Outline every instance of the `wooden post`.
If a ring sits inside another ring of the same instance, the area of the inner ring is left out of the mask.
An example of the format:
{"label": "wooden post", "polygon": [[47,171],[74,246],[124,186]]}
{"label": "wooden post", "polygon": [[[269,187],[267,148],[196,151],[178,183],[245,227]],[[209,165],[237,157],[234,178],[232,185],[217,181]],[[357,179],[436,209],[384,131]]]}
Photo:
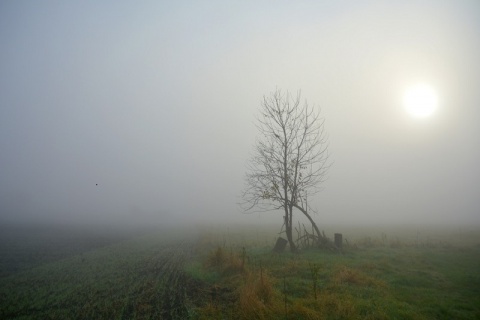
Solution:
{"label": "wooden post", "polygon": [[284,251],[286,246],[288,242],[286,239],[279,237],[276,242],[275,246],[273,250],[275,252],[280,253]]}
{"label": "wooden post", "polygon": [[341,233],[335,233],[334,236],[334,241],[335,245],[337,248],[342,249],[342,246],[343,242],[342,235]]}

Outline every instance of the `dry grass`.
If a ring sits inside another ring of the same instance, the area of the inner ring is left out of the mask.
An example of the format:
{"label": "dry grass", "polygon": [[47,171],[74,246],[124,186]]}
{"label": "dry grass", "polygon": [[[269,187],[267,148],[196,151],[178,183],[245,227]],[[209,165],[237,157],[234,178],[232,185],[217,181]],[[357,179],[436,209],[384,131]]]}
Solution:
{"label": "dry grass", "polygon": [[321,310],[318,303],[316,301],[308,305],[304,300],[296,300],[290,307],[288,310],[288,319],[299,319],[314,320],[327,319],[321,315]]}
{"label": "dry grass", "polygon": [[[204,261],[219,278],[216,283],[230,289],[228,299],[221,292],[217,307],[222,309],[221,319],[418,319],[466,319],[477,318],[478,308],[473,307],[472,292],[475,292],[475,278],[470,275],[477,271],[470,267],[473,263],[459,263],[463,261],[478,261],[478,257],[470,253],[478,253],[478,242],[468,247],[451,247],[432,236],[415,231],[405,236],[375,232],[372,236],[354,237],[344,247],[343,255],[322,251],[306,250],[296,254],[285,253],[281,255],[272,253],[266,248],[247,247],[250,255],[245,260],[246,250],[241,251],[244,242],[228,247],[216,245],[208,248],[208,257]],[[445,297],[445,288],[449,288],[455,283],[464,289],[462,295],[466,299],[453,301]],[[211,305],[205,311],[203,319],[219,319],[218,313]],[[412,293],[418,295],[419,299],[411,297]],[[471,274],[460,279],[460,274]],[[429,250],[435,246],[439,250]]]}
{"label": "dry grass", "polygon": [[285,264],[284,269],[285,274],[294,274],[300,271],[301,267],[302,267],[298,259],[291,259]]}
{"label": "dry grass", "polygon": [[223,274],[234,274],[243,272],[245,269],[245,258],[239,254],[231,253],[233,252],[227,253],[222,247],[218,247],[209,254],[206,260],[206,267],[210,268],[214,268]]}
{"label": "dry grass", "polygon": [[227,258],[227,261],[224,266],[223,271],[224,274],[235,274],[244,272],[245,268],[244,263],[241,258],[236,255],[232,255]]}
{"label": "dry grass", "polygon": [[358,310],[356,309],[352,299],[346,299],[334,293],[324,291],[318,295],[317,299],[310,298],[298,299],[294,300],[292,304],[289,306],[288,313],[288,319],[306,319],[310,320],[317,319],[319,320],[324,319],[331,319],[334,314],[336,319],[358,319]]}
{"label": "dry grass", "polygon": [[338,284],[343,284],[364,285],[368,284],[369,280],[367,276],[357,270],[352,269],[344,266],[342,266],[334,275],[333,279],[333,283]]}
{"label": "dry grass", "polygon": [[270,275],[264,270],[255,273],[249,272],[246,276],[244,285],[238,290],[238,308],[241,319],[262,319],[271,318],[270,315],[277,306],[279,296],[276,292],[273,285],[273,281]]}
{"label": "dry grass", "polygon": [[219,319],[223,319],[222,311],[215,305],[211,303],[207,303],[206,305],[196,310],[196,319],[201,320]]}
{"label": "dry grass", "polygon": [[218,247],[209,254],[206,263],[207,267],[212,267],[216,268],[219,267],[223,267],[227,259],[227,257],[224,250],[220,247]]}
{"label": "dry grass", "polygon": [[[266,269],[261,267],[254,270],[245,267],[241,254],[227,253],[221,246],[210,252],[206,261],[206,265],[219,271],[226,275],[237,275],[229,278],[233,281],[232,286],[239,288],[235,291],[236,301],[230,310],[234,312],[236,319],[272,319],[285,317],[285,295],[276,288],[274,279]],[[357,311],[352,299],[344,299],[329,290],[320,290],[316,300],[313,293],[300,298],[287,297],[287,319],[328,319],[330,314],[334,314],[347,319],[357,317]],[[366,286],[381,288],[386,284],[358,270],[342,265],[337,267],[330,279],[331,288],[347,284],[359,287]],[[288,274],[296,274],[306,268],[306,264],[296,259],[288,260],[282,270]],[[219,317],[220,312],[212,306],[207,306],[199,312],[206,318],[214,319]]]}
{"label": "dry grass", "polygon": [[361,286],[385,287],[385,283],[372,277],[371,277],[360,271],[355,269],[349,268],[345,266],[341,266],[333,275],[333,283],[336,285],[345,284]]}

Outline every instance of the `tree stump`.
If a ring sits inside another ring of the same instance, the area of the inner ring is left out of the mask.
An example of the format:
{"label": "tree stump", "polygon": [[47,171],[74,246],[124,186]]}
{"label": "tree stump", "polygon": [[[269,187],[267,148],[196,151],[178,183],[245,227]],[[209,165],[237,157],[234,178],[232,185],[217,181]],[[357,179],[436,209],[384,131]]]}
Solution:
{"label": "tree stump", "polygon": [[342,249],[343,240],[342,238],[342,234],[340,233],[335,233],[334,236],[334,243],[337,248]]}
{"label": "tree stump", "polygon": [[288,242],[286,239],[280,237],[278,237],[274,248],[273,251],[279,253],[284,252],[285,249]]}

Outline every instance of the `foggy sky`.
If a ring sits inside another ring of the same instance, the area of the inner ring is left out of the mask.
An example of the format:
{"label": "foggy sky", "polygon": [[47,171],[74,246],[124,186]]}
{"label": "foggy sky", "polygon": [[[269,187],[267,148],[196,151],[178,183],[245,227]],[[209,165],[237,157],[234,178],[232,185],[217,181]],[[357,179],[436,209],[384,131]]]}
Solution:
{"label": "foggy sky", "polygon": [[[320,193],[311,201],[318,210],[317,223],[480,223],[480,58],[480,1],[400,1],[396,2],[374,1],[182,1],[178,2],[144,1],[1,1],[0,10],[0,221],[111,222],[135,222],[218,221],[251,222],[271,221],[281,224],[281,214],[272,213],[244,215],[238,205],[246,168],[257,134],[254,123],[262,98],[277,88],[302,93],[309,103],[321,108],[329,139],[329,154],[334,163]],[[413,119],[405,113],[401,100],[406,87],[420,81],[429,83],[438,93],[440,104],[436,113],[428,119]]]}

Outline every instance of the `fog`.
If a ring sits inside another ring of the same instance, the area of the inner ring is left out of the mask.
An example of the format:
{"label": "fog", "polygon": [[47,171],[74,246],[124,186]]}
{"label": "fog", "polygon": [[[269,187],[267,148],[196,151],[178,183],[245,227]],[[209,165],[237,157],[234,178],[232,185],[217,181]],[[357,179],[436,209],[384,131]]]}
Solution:
{"label": "fog", "polygon": [[[1,1],[0,14],[0,222],[143,224],[212,223],[281,223],[281,212],[245,214],[238,205],[247,167],[257,135],[255,120],[263,97],[278,88],[302,95],[309,103],[321,109],[329,142],[329,155],[333,163],[322,191],[309,201],[319,211],[315,218],[318,224],[480,224],[480,186],[480,89],[480,1],[432,1],[414,2],[354,1],[204,2],[118,1],[40,2]],[[419,81],[430,83],[439,96],[439,108],[430,118],[414,119],[405,112],[401,99],[406,87]]]}

